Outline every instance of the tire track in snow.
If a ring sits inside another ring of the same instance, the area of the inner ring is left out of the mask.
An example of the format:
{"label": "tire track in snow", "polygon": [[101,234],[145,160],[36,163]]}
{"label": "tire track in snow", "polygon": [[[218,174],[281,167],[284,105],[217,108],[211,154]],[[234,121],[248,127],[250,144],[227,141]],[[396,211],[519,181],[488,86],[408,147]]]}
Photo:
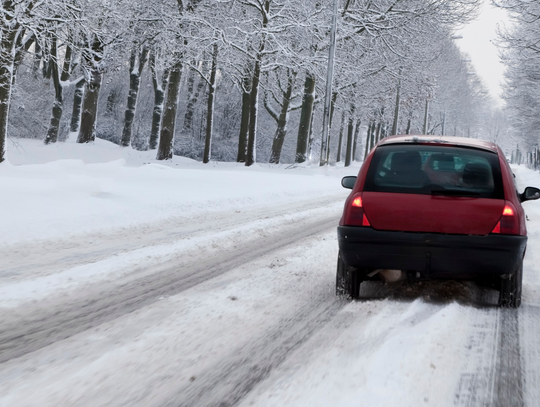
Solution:
{"label": "tire track in snow", "polygon": [[23,242],[8,246],[0,246],[0,257],[2,264],[0,271],[0,282],[9,282],[41,275],[49,275],[79,265],[93,263],[117,254],[135,250],[139,248],[160,245],[165,242],[189,236],[191,237],[211,234],[220,231],[237,228],[259,219],[278,218],[284,214],[300,214],[309,210],[328,207],[344,201],[344,195],[330,195],[313,199],[296,201],[273,205],[258,205],[253,207],[233,209],[217,212],[198,212],[149,223],[144,223],[133,226],[109,230],[92,232],[60,239],[50,239],[42,241]]}
{"label": "tire track in snow", "polygon": [[157,266],[152,275],[112,288],[105,288],[89,293],[86,298],[62,304],[60,309],[50,309],[38,310],[28,319],[21,318],[9,323],[2,323],[0,331],[0,363],[22,356],[106,322],[117,318],[159,300],[160,297],[173,295],[185,290],[262,256],[296,243],[303,239],[330,229],[337,225],[337,216],[333,215],[320,219],[301,222],[288,226],[277,233],[248,242],[233,252],[220,252],[209,258],[188,262],[180,269],[176,259]]}
{"label": "tire track in snow", "polygon": [[454,405],[462,407],[469,407],[492,406],[497,355],[499,324],[496,310],[471,308],[468,313],[467,320],[472,319],[472,321],[467,321],[472,327],[471,332],[466,342],[466,351],[463,359],[465,364],[463,372],[461,374],[458,385],[458,390],[454,401]]}
{"label": "tire track in snow", "polygon": [[281,322],[277,327],[270,331],[262,338],[241,349],[238,353],[226,357],[211,365],[201,377],[194,377],[192,382],[177,390],[177,394],[163,405],[167,407],[193,407],[197,406],[206,407],[226,407],[235,405],[240,401],[259,383],[268,377],[273,369],[281,364],[296,350],[309,340],[313,335],[327,326],[341,309],[350,302],[334,297],[333,290],[329,291],[326,286],[326,295],[321,295],[320,301],[315,301],[297,312],[294,316]]}
{"label": "tire track in snow", "polygon": [[[203,374],[193,378],[192,382],[181,387],[169,401],[160,405],[168,407],[230,407],[238,404],[260,383],[270,378],[273,371],[287,361],[297,351],[301,352],[304,345],[313,339],[317,342],[317,335],[327,336],[329,330],[339,335],[359,314],[355,312],[344,314],[340,311],[352,301],[333,296],[333,285],[330,290],[326,289],[320,295],[314,294],[314,302],[301,309],[292,317],[268,332],[265,336],[238,351],[210,364]],[[363,352],[368,354],[373,352],[399,329],[405,327],[409,330],[429,319],[440,311],[439,307],[426,307],[420,311],[402,319],[396,314],[399,324],[390,326],[362,343]],[[376,309],[364,322],[385,311],[392,313],[389,309],[401,309],[402,303],[393,303],[387,308]],[[362,287],[364,293],[369,296],[378,290],[377,284],[370,284]],[[327,350],[323,340],[322,348],[316,348],[323,352]],[[309,356],[303,356],[301,364],[309,360]],[[355,301],[359,306],[363,301]]]}
{"label": "tire track in snow", "polygon": [[521,360],[518,310],[509,309],[499,309],[495,310],[489,309],[472,309],[472,331],[468,341],[465,370],[461,375],[456,396],[453,404],[462,407],[524,407],[523,395],[522,366]]}
{"label": "tire track in snow", "polygon": [[524,407],[522,368],[520,341],[519,316],[518,310],[512,309],[499,309],[499,334],[498,353],[496,369],[497,374],[495,384],[494,406],[499,407],[508,407],[506,406],[520,407]]}

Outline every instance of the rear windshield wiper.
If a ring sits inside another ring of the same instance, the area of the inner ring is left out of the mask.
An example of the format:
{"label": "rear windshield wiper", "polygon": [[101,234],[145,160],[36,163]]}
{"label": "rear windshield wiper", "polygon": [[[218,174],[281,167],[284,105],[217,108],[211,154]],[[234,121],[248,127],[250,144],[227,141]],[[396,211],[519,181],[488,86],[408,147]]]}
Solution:
{"label": "rear windshield wiper", "polygon": [[459,190],[435,189],[433,190],[431,190],[431,195],[437,195],[458,196],[478,196],[482,194],[480,192]]}

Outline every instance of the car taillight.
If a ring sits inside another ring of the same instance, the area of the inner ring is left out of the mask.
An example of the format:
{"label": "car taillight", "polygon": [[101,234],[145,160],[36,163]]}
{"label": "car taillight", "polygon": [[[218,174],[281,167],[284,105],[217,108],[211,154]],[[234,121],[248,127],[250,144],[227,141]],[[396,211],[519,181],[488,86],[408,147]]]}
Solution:
{"label": "car taillight", "polygon": [[515,209],[511,203],[507,202],[503,210],[502,216],[497,224],[491,233],[502,234],[511,234],[515,235],[519,234],[519,227]]}
{"label": "car taillight", "polygon": [[357,226],[366,226],[370,227],[371,225],[367,217],[366,216],[364,211],[362,199],[360,194],[356,194],[353,198],[351,205],[348,211],[348,220],[347,224]]}

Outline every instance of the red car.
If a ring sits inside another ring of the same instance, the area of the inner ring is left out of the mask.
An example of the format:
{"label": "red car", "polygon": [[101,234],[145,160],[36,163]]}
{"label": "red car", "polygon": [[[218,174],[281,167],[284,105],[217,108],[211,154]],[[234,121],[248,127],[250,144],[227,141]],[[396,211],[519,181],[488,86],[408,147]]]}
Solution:
{"label": "red car", "polygon": [[499,306],[518,308],[521,302],[522,266],[527,243],[526,218],[521,202],[540,198],[540,189],[528,186],[522,194],[517,192],[513,174],[501,149],[494,143],[476,139],[441,136],[395,136],[382,139],[371,152],[362,166],[357,177],[345,177],[342,181],[343,187],[353,189],[346,201],[344,211],[338,227],[339,252],[336,285],[336,293],[357,299],[362,281],[382,278],[387,281],[444,279],[455,280],[474,280],[499,289]]}

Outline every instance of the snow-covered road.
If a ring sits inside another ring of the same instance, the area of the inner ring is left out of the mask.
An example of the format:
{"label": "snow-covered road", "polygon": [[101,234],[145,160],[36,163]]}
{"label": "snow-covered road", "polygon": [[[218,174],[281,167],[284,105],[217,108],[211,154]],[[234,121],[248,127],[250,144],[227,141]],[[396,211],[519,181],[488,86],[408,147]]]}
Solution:
{"label": "snow-covered road", "polygon": [[[449,282],[388,285],[364,282],[360,301],[350,302],[334,297],[337,244],[335,229],[346,191],[300,195],[271,202],[261,201],[227,210],[195,211],[183,216],[163,216],[161,220],[90,230],[85,234],[52,235],[40,240],[22,238],[0,247],[0,406],[457,406],[540,406],[540,273],[540,205],[534,202],[524,204],[530,219],[528,253],[525,261],[523,304],[519,311],[496,308],[497,293],[468,283]],[[540,175],[520,167],[515,169],[521,186],[540,185]]]}
{"label": "snow-covered road", "polygon": [[[0,252],[8,267],[4,270],[5,282],[0,288],[0,304],[3,308],[3,329],[0,335],[0,362],[19,356],[136,310],[161,298],[176,294],[282,248],[293,245],[307,237],[334,228],[341,208],[341,202],[336,202],[336,198],[325,197],[308,202],[300,201],[295,204],[276,205],[268,209],[256,208],[232,214],[223,213],[171,226],[170,222],[145,227],[140,230],[123,230],[123,235],[101,233],[63,241],[50,242],[46,245],[24,245],[16,250]],[[46,259],[41,268],[39,258]],[[21,259],[20,253],[29,253]],[[94,244],[87,245],[89,238]]]}

